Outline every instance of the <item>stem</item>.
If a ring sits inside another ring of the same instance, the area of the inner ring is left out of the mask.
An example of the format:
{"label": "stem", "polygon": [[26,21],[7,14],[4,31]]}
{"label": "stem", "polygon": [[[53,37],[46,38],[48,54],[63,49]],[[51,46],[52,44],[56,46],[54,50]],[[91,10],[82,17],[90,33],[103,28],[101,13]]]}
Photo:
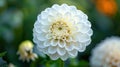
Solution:
{"label": "stem", "polygon": [[46,66],[46,67],[50,67],[50,61],[47,61]]}
{"label": "stem", "polygon": [[47,62],[46,67],[50,67],[50,66]]}
{"label": "stem", "polygon": [[64,61],[60,60],[60,67],[64,67]]}

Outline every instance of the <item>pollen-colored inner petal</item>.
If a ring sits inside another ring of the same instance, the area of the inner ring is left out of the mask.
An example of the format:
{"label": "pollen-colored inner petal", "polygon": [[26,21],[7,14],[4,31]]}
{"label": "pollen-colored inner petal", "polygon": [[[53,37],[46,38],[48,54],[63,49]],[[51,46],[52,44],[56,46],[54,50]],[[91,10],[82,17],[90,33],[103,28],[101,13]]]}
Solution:
{"label": "pollen-colored inner petal", "polygon": [[50,33],[51,33],[53,38],[55,39],[64,40],[68,38],[71,33],[71,31],[68,25],[63,21],[58,21],[54,23],[50,26]]}

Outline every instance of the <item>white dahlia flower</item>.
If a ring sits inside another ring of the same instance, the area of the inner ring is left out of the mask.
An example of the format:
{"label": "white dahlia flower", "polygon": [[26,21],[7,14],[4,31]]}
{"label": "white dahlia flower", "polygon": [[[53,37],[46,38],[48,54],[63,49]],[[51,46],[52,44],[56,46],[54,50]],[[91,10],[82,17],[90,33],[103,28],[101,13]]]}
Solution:
{"label": "white dahlia flower", "polygon": [[33,46],[34,46],[32,42],[28,40],[24,41],[20,44],[17,54],[20,55],[19,59],[25,61],[26,59],[29,63],[30,60],[34,60],[33,61],[37,58],[37,54],[35,53],[33,53]]}
{"label": "white dahlia flower", "polygon": [[49,8],[48,8],[41,12],[42,13],[38,15],[37,20],[34,25],[33,34],[33,40],[37,45],[40,51],[41,51],[49,56],[53,60],[57,60],[59,58],[63,59],[61,60],[65,60],[69,57],[73,57],[73,58],[77,56],[78,52],[83,52],[85,50],[86,46],[90,44],[91,40],[91,36],[93,33],[91,28],[91,24],[88,20],[88,16],[81,11],[76,9],[76,7],[74,6],[68,6],[67,4],[63,4],[60,6],[56,4]]}
{"label": "white dahlia flower", "polygon": [[93,48],[91,59],[90,57],[90,61],[91,67],[120,67],[120,38],[116,37],[112,37],[110,38],[105,39],[102,43],[100,43],[94,50]]}

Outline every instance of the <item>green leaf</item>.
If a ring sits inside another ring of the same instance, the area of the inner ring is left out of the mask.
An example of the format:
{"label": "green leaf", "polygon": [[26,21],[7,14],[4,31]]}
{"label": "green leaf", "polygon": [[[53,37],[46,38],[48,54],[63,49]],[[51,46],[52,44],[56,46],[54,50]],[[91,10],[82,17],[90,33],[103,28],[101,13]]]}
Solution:
{"label": "green leaf", "polygon": [[1,53],[0,52],[0,57],[3,57],[7,52],[6,51]]}

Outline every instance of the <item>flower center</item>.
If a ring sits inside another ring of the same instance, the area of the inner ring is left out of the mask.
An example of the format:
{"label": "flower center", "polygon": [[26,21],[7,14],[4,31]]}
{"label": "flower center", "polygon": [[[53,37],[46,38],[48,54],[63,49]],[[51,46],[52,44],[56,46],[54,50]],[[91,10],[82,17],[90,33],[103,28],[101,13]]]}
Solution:
{"label": "flower center", "polygon": [[50,26],[50,30],[52,35],[54,39],[57,39],[64,40],[68,38],[71,32],[70,28],[69,27],[65,22],[61,21],[58,21],[54,23]]}

